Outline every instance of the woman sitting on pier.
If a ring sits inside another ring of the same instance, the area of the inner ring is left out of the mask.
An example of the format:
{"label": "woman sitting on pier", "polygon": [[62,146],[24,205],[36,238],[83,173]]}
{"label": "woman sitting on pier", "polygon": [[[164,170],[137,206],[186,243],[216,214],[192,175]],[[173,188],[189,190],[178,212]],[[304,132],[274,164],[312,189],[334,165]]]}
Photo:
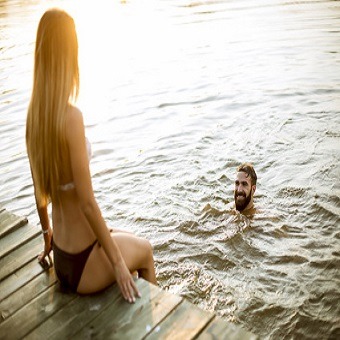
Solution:
{"label": "woman sitting on pier", "polygon": [[[152,247],[148,241],[129,233],[108,229],[94,197],[89,168],[90,146],[85,136],[82,112],[72,104],[77,97],[79,86],[78,59],[78,44],[74,21],[65,11],[54,9],[46,12],[42,17],[39,24],[36,41],[33,90],[28,111],[26,129],[26,141],[35,193],[36,203],[45,244],[44,250],[39,257],[39,261],[43,262],[53,248],[55,272],[63,288],[83,294],[98,292],[116,281],[126,301],[134,302],[139,293],[131,273],[137,271],[139,276],[155,284],[156,282]],[[48,202],[52,202],[52,216],[53,232],[50,225],[47,208]]]}

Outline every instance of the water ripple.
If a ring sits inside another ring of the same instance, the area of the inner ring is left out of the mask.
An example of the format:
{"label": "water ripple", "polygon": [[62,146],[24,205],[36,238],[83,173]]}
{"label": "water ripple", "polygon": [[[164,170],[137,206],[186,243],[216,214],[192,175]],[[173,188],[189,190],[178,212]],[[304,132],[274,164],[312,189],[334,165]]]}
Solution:
{"label": "water ripple", "polygon": [[[340,156],[339,67],[340,63],[339,40],[340,1],[308,1],[270,0],[236,1],[145,0],[115,3],[114,11],[106,11],[107,1],[91,6],[91,18],[98,18],[108,26],[94,21],[91,29],[96,41],[88,33],[88,20],[82,25],[81,16],[87,8],[72,1],[18,1],[0,2],[0,188],[0,204],[37,224],[37,219],[32,184],[24,142],[26,113],[30,92],[34,43],[37,22],[43,7],[49,5],[76,5],[75,15],[79,30],[80,52],[87,51],[85,60],[81,60],[82,83],[80,103],[86,123],[86,132],[93,146],[92,168],[94,193],[109,226],[126,229],[148,238],[153,243],[158,281],[163,288],[182,295],[206,310],[213,311],[231,321],[236,322],[264,338],[277,339],[340,339],[339,281],[340,253],[339,247],[340,199],[339,168]],[[243,216],[232,209],[235,169],[243,161],[252,161],[259,176],[254,202],[259,211],[253,216]],[[101,45],[101,36],[108,37],[114,49],[108,49],[106,38]]]}

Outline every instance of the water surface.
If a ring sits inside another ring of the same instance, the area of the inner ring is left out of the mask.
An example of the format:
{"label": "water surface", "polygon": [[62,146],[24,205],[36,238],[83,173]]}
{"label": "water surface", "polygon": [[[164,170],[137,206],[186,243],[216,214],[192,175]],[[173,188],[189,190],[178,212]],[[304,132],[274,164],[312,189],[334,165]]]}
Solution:
{"label": "water surface", "polygon": [[[340,248],[339,244],[340,204],[340,3],[336,1],[242,0],[220,1],[154,0],[144,1],[81,1],[0,1],[0,204],[20,215],[27,215],[31,223],[38,223],[24,140],[25,120],[32,79],[34,41],[38,21],[45,9],[56,5],[64,7],[75,17],[80,43],[81,92],[79,100],[94,153],[91,165],[95,193],[108,225],[130,230],[151,240],[154,250],[159,284],[163,288],[186,297],[200,307],[218,314],[265,338],[276,339],[335,339],[340,337]],[[230,210],[235,169],[243,161],[252,161],[259,176],[255,200],[259,211],[255,216],[245,217]]]}

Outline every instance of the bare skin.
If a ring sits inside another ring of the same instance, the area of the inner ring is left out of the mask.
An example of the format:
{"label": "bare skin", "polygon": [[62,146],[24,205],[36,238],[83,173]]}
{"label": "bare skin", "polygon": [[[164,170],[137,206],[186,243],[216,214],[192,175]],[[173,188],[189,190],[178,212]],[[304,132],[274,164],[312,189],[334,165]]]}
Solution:
{"label": "bare skin", "polygon": [[[254,204],[253,201],[253,197],[256,189],[256,185],[252,185],[250,176],[248,176],[245,172],[241,171],[236,174],[234,193],[236,209],[245,214],[250,214],[255,212]],[[249,201],[247,204],[247,199]]]}
{"label": "bare skin", "polygon": [[[68,253],[77,253],[82,251],[96,240],[98,240],[88,259],[79,283],[77,291],[84,294],[96,292],[108,286],[114,282],[118,284],[124,298],[130,302],[134,302],[136,296],[140,295],[131,273],[137,271],[140,276],[152,283],[157,284],[154,266],[152,248],[149,242],[130,233],[115,230],[111,233],[107,227],[94,196],[89,167],[89,163],[86,146],[84,126],[82,114],[77,108],[70,106],[68,112],[66,127],[66,136],[69,152],[68,159],[62,167],[61,184],[74,182],[76,188],[66,191],[60,191],[59,202],[52,202],[53,240],[58,247]],[[39,261],[44,261],[51,249],[51,243],[52,231],[50,227],[47,212],[47,206],[37,207],[43,230],[49,229],[48,233],[44,234],[45,248],[43,252],[39,257]]]}

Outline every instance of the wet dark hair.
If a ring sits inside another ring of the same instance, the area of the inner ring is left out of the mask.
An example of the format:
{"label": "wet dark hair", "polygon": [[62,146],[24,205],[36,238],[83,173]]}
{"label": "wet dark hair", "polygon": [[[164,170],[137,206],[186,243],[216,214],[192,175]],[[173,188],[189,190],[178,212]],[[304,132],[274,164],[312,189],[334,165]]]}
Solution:
{"label": "wet dark hair", "polygon": [[257,180],[257,176],[254,168],[252,164],[250,163],[243,163],[237,168],[237,172],[243,172],[247,174],[248,176],[246,177],[250,176],[252,185],[256,185]]}

